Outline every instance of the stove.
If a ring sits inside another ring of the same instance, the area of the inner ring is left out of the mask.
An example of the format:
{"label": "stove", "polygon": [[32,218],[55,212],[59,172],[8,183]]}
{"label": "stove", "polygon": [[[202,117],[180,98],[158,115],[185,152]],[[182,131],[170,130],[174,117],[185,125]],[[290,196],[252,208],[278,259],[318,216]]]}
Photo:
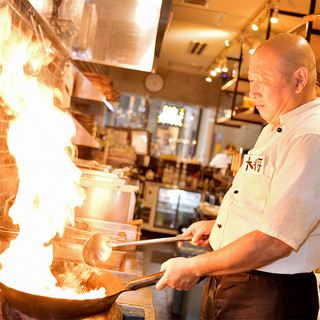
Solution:
{"label": "stove", "polygon": [[[81,318],[76,319],[78,320],[155,320],[154,310],[153,308],[137,306],[125,305],[115,302],[111,308],[111,309],[105,312],[87,317]],[[0,292],[0,301],[1,305],[0,314],[0,320],[41,320],[39,319],[30,317],[22,313],[16,309],[11,306],[5,299]]]}
{"label": "stove", "polygon": [[[155,320],[155,313],[152,301],[152,290],[149,288],[143,288],[136,291],[125,292],[120,295],[113,307],[120,311],[121,317],[118,319],[127,320]],[[143,267],[143,255],[141,252],[131,251],[127,251],[124,271],[111,269],[113,273],[126,282],[143,275],[142,273]],[[75,237],[70,240],[70,245],[66,248],[69,249],[61,252],[62,256],[56,261],[63,261],[67,264],[73,263],[77,264],[82,263],[82,245],[77,243],[80,242],[79,237]],[[12,307],[6,302],[0,289],[0,320],[39,320],[37,319],[33,319],[23,314],[17,310],[12,310]],[[17,237],[17,233],[10,231],[6,232],[0,228],[0,254],[8,248],[11,240]],[[76,320],[109,320],[114,318],[109,318],[103,313],[88,318],[78,319]],[[11,308],[10,312],[8,314],[8,307]]]}

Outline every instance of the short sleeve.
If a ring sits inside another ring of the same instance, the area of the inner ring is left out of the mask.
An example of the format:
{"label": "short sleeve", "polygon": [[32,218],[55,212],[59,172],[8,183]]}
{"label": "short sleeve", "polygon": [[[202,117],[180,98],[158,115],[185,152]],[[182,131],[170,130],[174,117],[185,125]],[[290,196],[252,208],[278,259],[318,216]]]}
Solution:
{"label": "short sleeve", "polygon": [[308,236],[319,222],[320,209],[320,136],[316,134],[309,134],[296,137],[290,141],[277,161],[276,168],[271,184],[269,193],[261,223],[260,231],[270,235],[279,239],[291,246],[294,250],[298,250]]}

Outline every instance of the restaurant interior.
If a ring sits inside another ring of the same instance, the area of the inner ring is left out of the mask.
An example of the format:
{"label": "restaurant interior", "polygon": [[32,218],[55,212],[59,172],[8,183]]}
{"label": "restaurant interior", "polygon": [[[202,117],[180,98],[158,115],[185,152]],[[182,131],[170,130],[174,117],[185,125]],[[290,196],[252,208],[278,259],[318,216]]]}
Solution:
{"label": "restaurant interior", "polygon": [[[102,319],[199,320],[202,293],[205,282],[201,282],[188,292],[167,288],[162,291],[155,290],[156,277],[148,281],[144,277],[158,273],[163,262],[177,256],[189,257],[206,252],[206,248],[192,247],[186,240],[181,248],[173,238],[180,235],[193,221],[216,219],[222,201],[242,163],[244,155],[251,149],[265,124],[249,95],[248,68],[251,54],[265,40],[279,33],[293,33],[306,38],[315,53],[317,64],[317,96],[320,97],[320,0],[41,0],[0,0],[0,287],[1,319],[97,319],[95,313]],[[83,254],[85,245],[96,234],[106,234],[113,244],[122,244],[121,248],[115,248],[105,264]],[[106,281],[117,283],[121,294],[111,302],[100,296],[98,291],[87,307],[79,296],[78,280],[84,277],[87,291],[105,286]],[[53,290],[43,293],[42,283],[51,288],[53,280],[53,286],[76,290],[68,297]],[[211,165],[212,158],[223,153],[228,161],[222,165]],[[141,289],[135,291],[128,285],[141,278]],[[154,244],[146,245],[135,242],[154,239]],[[121,291],[127,283],[126,293]]]}

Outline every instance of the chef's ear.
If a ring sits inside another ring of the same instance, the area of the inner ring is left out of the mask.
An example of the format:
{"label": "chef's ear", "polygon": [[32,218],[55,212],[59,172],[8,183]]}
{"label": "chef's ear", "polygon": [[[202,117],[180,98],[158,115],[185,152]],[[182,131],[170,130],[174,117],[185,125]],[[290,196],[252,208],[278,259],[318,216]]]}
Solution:
{"label": "chef's ear", "polygon": [[301,93],[307,84],[308,80],[308,71],[306,68],[302,67],[296,70],[296,93]]}

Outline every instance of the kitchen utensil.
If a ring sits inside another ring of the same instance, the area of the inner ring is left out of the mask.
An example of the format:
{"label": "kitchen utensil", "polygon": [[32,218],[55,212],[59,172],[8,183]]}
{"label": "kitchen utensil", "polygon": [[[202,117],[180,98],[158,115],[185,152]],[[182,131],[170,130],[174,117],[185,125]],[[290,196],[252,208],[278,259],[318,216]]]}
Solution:
{"label": "kitchen utensil", "polygon": [[[1,290],[5,298],[10,304],[10,305],[26,315],[40,319],[61,319],[78,318],[101,313],[110,309],[117,298],[120,294],[126,291],[131,291],[150,286],[155,285],[162,276],[164,272],[161,272],[149,275],[125,282],[115,274],[99,269],[99,275],[95,274],[93,278],[97,287],[98,288],[102,287],[106,288],[107,295],[103,298],[79,300],[80,299],[68,299],[47,297],[28,293],[17,290],[0,283]],[[86,267],[96,274],[96,268]]]}
{"label": "kitchen utensil", "polygon": [[[163,238],[144,240],[129,242],[117,243],[113,243],[109,237],[105,234],[94,234],[91,238],[87,240],[83,248],[83,259],[85,263],[91,266],[99,266],[99,264],[106,262],[110,256],[113,249],[120,249],[132,245],[143,245],[165,243],[170,243],[180,241],[190,241],[192,238],[192,236],[179,236]],[[206,237],[202,237],[205,239]]]}
{"label": "kitchen utensil", "polygon": [[135,219],[137,220],[127,221],[126,224],[132,225],[136,225],[137,226],[143,224],[143,219]]}

